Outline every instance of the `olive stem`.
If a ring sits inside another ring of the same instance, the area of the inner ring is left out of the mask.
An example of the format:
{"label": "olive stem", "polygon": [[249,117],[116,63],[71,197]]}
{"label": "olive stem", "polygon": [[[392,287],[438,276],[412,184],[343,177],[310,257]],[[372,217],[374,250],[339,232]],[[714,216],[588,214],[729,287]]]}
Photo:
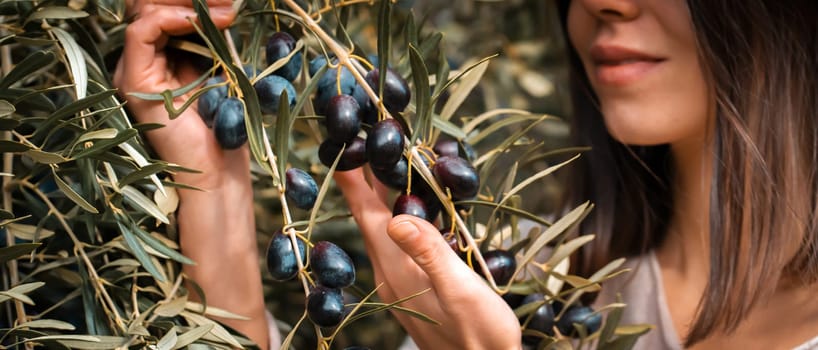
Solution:
{"label": "olive stem", "polygon": [[[286,178],[282,177],[278,170],[277,162],[277,157],[271,148],[268,136],[266,130],[262,134],[264,147],[268,159],[269,165],[272,170],[274,178],[278,179],[278,188],[279,192],[278,196],[282,206],[282,213],[285,227],[292,223],[292,216],[290,212],[285,193],[286,189]],[[305,266],[303,263],[301,254],[297,242],[298,238],[294,228],[290,227],[284,232],[289,238],[295,255],[299,273],[299,278],[306,296],[310,294],[310,285],[305,274]],[[316,325],[314,326],[316,334],[319,339],[324,338],[321,329]]]}
{"label": "olive stem", "polygon": [[[172,301],[181,285],[181,283],[183,280],[183,275],[180,274],[177,278],[175,282],[170,291],[163,300],[157,303],[156,305],[161,305],[166,304]],[[133,335],[127,343],[115,349],[123,349],[128,349],[134,342],[137,339],[138,335]],[[147,324],[152,324],[160,315],[154,312],[145,322]],[[134,295],[134,303],[136,302],[135,298],[135,292]]]}
{"label": "olive stem", "polygon": [[[13,153],[9,152],[4,152],[3,157],[3,173],[7,175],[2,176],[3,210],[8,212],[12,212],[12,200],[9,184],[12,179],[11,175],[13,170]],[[6,290],[15,285],[19,282],[19,277],[17,269],[17,259],[10,259],[5,266],[9,269],[8,279],[3,278],[3,289]],[[14,306],[16,313],[18,323],[21,324],[26,321],[26,314],[22,302],[14,298]],[[5,243],[9,248],[15,244],[13,234],[7,234]],[[5,130],[0,138],[1,140],[11,140],[11,132]]]}
{"label": "olive stem", "polygon": [[[127,331],[124,322],[116,308],[116,305],[110,297],[88,256],[83,248],[83,244],[77,237],[65,219],[64,215],[60,212],[47,196],[34,185],[27,181],[21,181],[20,185],[31,190],[44,202],[49,209],[49,214],[53,214],[71,239],[74,245],[74,254],[79,256],[86,266],[89,276],[93,282],[95,288],[105,303],[101,303],[108,313],[114,315],[114,322],[123,333]],[[112,208],[117,210],[119,209],[114,207],[109,203]]]}

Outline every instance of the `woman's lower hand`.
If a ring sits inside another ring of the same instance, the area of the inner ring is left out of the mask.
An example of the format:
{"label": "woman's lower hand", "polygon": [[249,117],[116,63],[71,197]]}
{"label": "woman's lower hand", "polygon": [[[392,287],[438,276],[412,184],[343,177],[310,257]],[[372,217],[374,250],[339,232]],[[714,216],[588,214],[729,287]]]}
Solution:
{"label": "woman's lower hand", "polygon": [[378,193],[371,188],[364,178],[362,168],[350,171],[336,173],[334,177],[347,200],[348,205],[364,236],[365,244],[374,269],[376,283],[381,284],[377,294],[386,302],[391,302],[417,293],[426,289],[431,290],[406,302],[402,306],[418,311],[438,321],[441,325],[435,325],[400,312],[393,313],[419,346],[423,349],[520,349],[521,331],[518,321],[510,308],[482,279],[460,260],[443,239],[438,229],[424,220],[412,216],[402,215],[392,218],[391,210],[382,202]]}

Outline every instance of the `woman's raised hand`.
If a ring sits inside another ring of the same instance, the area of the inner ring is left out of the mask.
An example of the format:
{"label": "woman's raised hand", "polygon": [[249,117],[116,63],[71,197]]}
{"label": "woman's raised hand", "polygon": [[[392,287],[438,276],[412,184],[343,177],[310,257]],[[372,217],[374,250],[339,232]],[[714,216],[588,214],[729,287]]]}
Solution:
{"label": "woman's raised hand", "polygon": [[[213,134],[199,117],[194,103],[176,119],[170,120],[162,102],[144,100],[127,94],[133,92],[156,93],[169,89],[178,89],[194,81],[202,74],[187,62],[170,60],[165,50],[170,37],[195,32],[192,22],[197,18],[191,0],[136,0],[128,2],[128,13],[136,18],[126,29],[125,46],[114,76],[114,81],[136,119],[141,122],[166,124],[164,128],[148,132],[147,136],[161,158],[166,161],[201,170],[203,175],[181,174],[175,180],[209,189],[219,184],[213,176],[219,177],[231,171],[240,172],[249,170],[249,153],[245,147],[235,151],[222,151]],[[227,27],[237,15],[232,0],[208,0],[211,18],[218,28]],[[189,93],[175,99],[175,107],[179,107],[193,93]]]}
{"label": "woman's raised hand", "polygon": [[[166,127],[147,132],[148,139],[161,158],[169,162],[199,170],[201,174],[179,173],[174,175],[175,181],[200,188],[205,191],[179,189],[180,204],[177,212],[181,252],[197,263],[183,266],[186,276],[197,283],[205,292],[208,305],[246,316],[249,320],[222,319],[224,323],[246,335],[264,349],[277,346],[280,340],[276,329],[269,329],[266,320],[253,209],[253,196],[249,165],[249,152],[247,147],[226,151],[220,148],[213,133],[199,116],[194,103],[174,120],[170,120],[162,101],[149,101],[127,95],[131,92],[157,93],[169,89],[178,89],[196,80],[202,73],[186,62],[169,59],[165,49],[171,36],[182,35],[194,32],[193,22],[197,19],[191,0],[137,0],[128,4],[128,13],[136,17],[126,30],[125,46],[114,76],[114,81],[136,120],[145,123],[161,123]],[[236,16],[232,0],[208,0],[211,19],[220,28],[226,28]],[[191,96],[187,94],[177,98],[174,102],[176,109]],[[189,298],[196,299],[196,293],[190,293]]]}
{"label": "woman's raised hand", "polygon": [[425,289],[431,290],[401,305],[426,314],[442,324],[434,325],[399,312],[393,313],[419,346],[423,349],[520,349],[521,330],[518,321],[510,308],[482,279],[460,260],[443,239],[439,231],[426,221],[412,216],[402,215],[392,218],[391,210],[385,206],[379,195],[364,179],[363,170],[359,168],[351,171],[335,173],[334,177],[347,200],[348,205],[364,236],[366,248],[374,269],[376,283],[383,284],[378,290],[378,294],[384,301],[389,302],[412,295]]}

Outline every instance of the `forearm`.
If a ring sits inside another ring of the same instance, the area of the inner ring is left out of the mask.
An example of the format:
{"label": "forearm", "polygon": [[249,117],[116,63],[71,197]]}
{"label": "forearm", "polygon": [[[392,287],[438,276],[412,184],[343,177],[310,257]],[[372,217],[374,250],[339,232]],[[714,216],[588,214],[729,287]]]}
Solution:
{"label": "forearm", "polygon": [[269,345],[269,333],[264,313],[265,309],[263,297],[253,209],[253,196],[249,172],[230,171],[215,177],[219,180],[194,183],[197,176],[185,176],[184,180],[177,178],[180,182],[196,185],[204,182],[203,191],[180,190],[180,207],[178,213],[181,249],[184,254],[195,261],[197,265],[185,266],[184,272],[204,290],[207,304],[250,318],[246,321],[227,319],[220,320],[251,338],[265,350]]}

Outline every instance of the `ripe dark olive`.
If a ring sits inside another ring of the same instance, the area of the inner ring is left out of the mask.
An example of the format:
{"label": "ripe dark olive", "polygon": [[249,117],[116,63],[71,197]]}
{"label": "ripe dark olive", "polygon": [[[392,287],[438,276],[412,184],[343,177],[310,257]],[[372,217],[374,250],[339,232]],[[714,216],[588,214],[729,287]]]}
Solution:
{"label": "ripe dark olive", "polygon": [[402,155],[404,144],[404,134],[399,122],[393,119],[386,119],[375,124],[368,133],[366,143],[366,153],[367,159],[373,168],[391,168],[399,161]]}
{"label": "ripe dark olive", "polygon": [[397,190],[406,190],[408,182],[408,162],[405,157],[401,157],[397,163],[392,168],[372,168],[372,172],[379,181],[388,187]]}
{"label": "ripe dark olive", "polygon": [[315,203],[318,193],[318,186],[312,177],[306,172],[297,168],[291,168],[286,171],[286,187],[285,194],[287,198],[292,204],[301,209],[308,210],[312,208]]}
{"label": "ripe dark olive", "polygon": [[584,326],[588,335],[592,334],[600,329],[602,322],[602,316],[598,313],[594,313],[594,311],[591,307],[585,306],[572,305],[566,310],[557,322],[557,327],[561,334],[564,335],[578,338],[579,334],[573,324],[580,324]]}
{"label": "ripe dark olive", "polygon": [[[411,98],[411,92],[407,82],[396,72],[388,67],[382,94],[382,98],[384,105],[390,114],[396,114],[402,112],[408,104]],[[379,69],[375,68],[364,77],[370,87],[378,93],[379,78],[380,74]]]}
{"label": "ripe dark olive", "polygon": [[[366,148],[364,139],[356,136],[346,147],[336,167],[336,171],[348,171],[359,167],[366,163],[365,148]],[[327,138],[319,147],[318,153],[320,162],[328,167],[331,167],[343,145],[335,143]]]}
{"label": "ripe dark olive", "polygon": [[360,109],[358,104],[352,96],[348,95],[336,95],[331,98],[326,109],[326,116],[325,123],[328,138],[337,143],[345,143],[356,137],[360,129],[360,117],[359,115]]}
{"label": "ripe dark olive", "polygon": [[411,194],[402,194],[396,198],[393,208],[393,216],[404,214],[412,215],[421,218],[425,220],[429,220],[429,218],[426,205],[421,198]]}
{"label": "ripe dark olive", "polygon": [[[461,157],[471,162],[476,159],[476,153],[469,143],[462,141],[458,142],[457,140],[450,138],[439,138],[433,147],[434,152],[439,156]],[[462,144],[462,150],[460,149]]]}
{"label": "ripe dark olive", "polygon": [[[198,97],[197,105],[199,114],[209,128],[212,128],[216,110],[223,99],[227,97],[228,90],[226,84],[209,90]],[[204,86],[216,85],[225,81],[224,77],[218,76],[216,77],[211,77],[205,81]]]}
{"label": "ripe dark olive", "polygon": [[[513,254],[504,250],[493,250],[482,254],[488,268],[496,284],[501,285],[507,284],[512,278],[517,266],[516,261]],[[475,269],[480,271],[479,266],[475,265]]]}
{"label": "ripe dark olive", "polygon": [[313,323],[321,327],[333,327],[338,325],[344,318],[344,308],[343,297],[340,289],[318,286],[309,293],[307,300],[307,312],[308,316]]}
{"label": "ripe dark olive", "polygon": [[281,95],[286,90],[290,108],[294,106],[296,101],[296,91],[292,84],[286,79],[276,75],[268,75],[256,82],[254,88],[258,97],[262,112],[266,114],[272,114],[277,113],[279,108]]}
{"label": "ripe dark olive", "polygon": [[[465,257],[465,253],[462,251],[460,249],[457,237],[451,227],[445,227],[439,230],[441,234],[449,246],[456,254],[462,258]],[[462,234],[461,237],[462,239]]]}
{"label": "ripe dark olive", "polygon": [[312,271],[315,275],[316,279],[321,285],[332,288],[341,288],[350,286],[354,283],[356,275],[355,269],[349,256],[340,248],[331,242],[325,241],[320,241],[313,246],[310,256],[310,264]]}
{"label": "ripe dark olive", "polygon": [[356,84],[353,89],[352,95],[358,103],[360,107],[360,117],[362,122],[367,124],[371,126],[378,122],[378,110],[372,102],[369,96],[361,85]]}
{"label": "ripe dark olive", "polygon": [[510,308],[515,309],[520,306],[522,305],[522,301],[526,296],[525,295],[512,293],[508,293],[504,294],[503,293],[502,298]]}
{"label": "ripe dark olive", "polygon": [[235,98],[227,98],[221,102],[215,114],[215,118],[213,128],[217,141],[223,149],[236,149],[242,146],[247,140],[247,132],[245,126],[244,113],[245,115],[244,107],[241,101]]}
{"label": "ripe dark olive", "polygon": [[341,95],[352,95],[354,89],[357,84],[351,72],[345,67],[341,67],[340,74],[338,72],[338,68],[332,68],[327,70],[321,77],[317,84],[316,93],[314,104],[316,112],[320,115],[325,115],[328,104],[330,100],[333,96],[339,95],[339,87]]}
{"label": "ripe dark olive", "polygon": [[473,198],[478,192],[480,183],[478,175],[473,166],[465,159],[458,157],[451,157],[445,156],[437,159],[432,169],[433,174],[439,183],[443,188],[449,188],[453,199],[458,200]]}
{"label": "ripe dark olive", "polygon": [[321,68],[327,64],[327,60],[325,56],[321,55],[320,55],[312,59],[309,63],[308,70],[309,74],[311,77],[315,75]]}
{"label": "ripe dark olive", "polygon": [[[266,259],[268,269],[274,281],[285,281],[294,278],[298,272],[298,265],[295,253],[290,238],[279,230],[274,233],[267,248]],[[296,240],[302,261],[302,265],[306,265],[306,250],[302,241],[299,239]]]}
{"label": "ripe dark olive", "polygon": [[[533,330],[550,336],[554,336],[555,317],[555,313],[550,303],[546,302],[535,310],[533,313],[520,319],[521,324],[522,323],[529,319],[525,329]],[[544,295],[540,293],[535,293],[527,296],[522,300],[521,305],[525,305],[531,303],[540,302],[544,301]],[[542,338],[534,336],[523,336],[522,340],[525,344],[533,346],[539,344],[542,340]]]}
{"label": "ripe dark olive", "polygon": [[246,76],[251,79],[260,74],[262,71],[253,66],[248,64],[243,66],[243,70]]}
{"label": "ripe dark olive", "polygon": [[[278,60],[285,57],[291,53],[295,47],[296,43],[295,39],[289,34],[285,32],[275,32],[268,40],[265,48],[266,54],[266,61],[269,66]],[[289,81],[293,81],[301,70],[302,66],[302,53],[299,51],[291,57],[291,59],[283,66],[271,73],[283,77]]]}

